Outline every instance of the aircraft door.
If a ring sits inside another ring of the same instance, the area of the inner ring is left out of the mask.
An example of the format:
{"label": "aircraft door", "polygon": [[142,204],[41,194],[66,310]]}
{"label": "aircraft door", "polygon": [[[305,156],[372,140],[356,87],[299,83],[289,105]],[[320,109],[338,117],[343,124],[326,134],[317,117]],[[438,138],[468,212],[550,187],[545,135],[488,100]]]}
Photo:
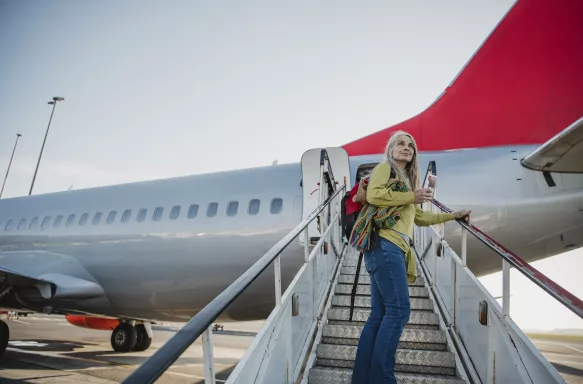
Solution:
{"label": "aircraft door", "polygon": [[[320,166],[321,150],[325,149],[328,155],[337,189],[345,183],[347,192],[351,189],[350,170],[349,158],[347,153],[343,148],[335,147],[330,148],[317,148],[308,150],[303,154],[301,162],[302,176],[303,201],[302,208],[302,220],[309,216],[318,206],[320,194],[320,186],[319,186],[321,174]],[[318,229],[317,220],[313,220],[308,227],[308,238],[320,237],[321,233]],[[300,236],[300,244],[304,242],[303,236]],[[338,200],[343,197],[339,195]]]}

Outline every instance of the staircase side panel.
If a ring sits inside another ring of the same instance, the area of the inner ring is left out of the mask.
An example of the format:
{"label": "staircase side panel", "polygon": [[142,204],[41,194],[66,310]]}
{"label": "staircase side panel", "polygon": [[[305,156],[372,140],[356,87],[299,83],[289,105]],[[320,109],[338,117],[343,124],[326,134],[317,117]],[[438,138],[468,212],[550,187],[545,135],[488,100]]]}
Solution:
{"label": "staircase side panel", "polygon": [[[469,270],[456,263],[456,329],[465,347],[482,382],[489,382],[495,377],[498,382],[527,383],[531,381],[535,383],[564,383],[564,381],[549,362],[542,355],[518,327],[508,318],[503,317],[501,307],[474,275]],[[479,305],[483,300],[488,304],[488,325],[482,325],[479,321]]]}
{"label": "staircase side panel", "polygon": [[454,273],[455,262],[453,261],[452,252],[449,248],[443,247],[440,257],[434,257],[435,267],[435,271],[434,282],[440,295],[442,300],[446,307],[450,322],[453,317],[454,301],[453,293]]}

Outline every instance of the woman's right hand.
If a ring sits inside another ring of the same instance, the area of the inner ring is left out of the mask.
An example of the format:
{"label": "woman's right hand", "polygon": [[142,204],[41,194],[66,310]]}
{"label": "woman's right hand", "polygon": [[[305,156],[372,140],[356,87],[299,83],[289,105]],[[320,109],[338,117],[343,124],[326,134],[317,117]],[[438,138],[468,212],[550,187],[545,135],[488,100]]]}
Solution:
{"label": "woman's right hand", "polygon": [[421,189],[417,189],[414,193],[415,199],[414,197],[414,202],[415,204],[419,204],[423,203],[427,201],[431,201],[433,198],[433,194],[431,189],[429,188],[419,188]]}

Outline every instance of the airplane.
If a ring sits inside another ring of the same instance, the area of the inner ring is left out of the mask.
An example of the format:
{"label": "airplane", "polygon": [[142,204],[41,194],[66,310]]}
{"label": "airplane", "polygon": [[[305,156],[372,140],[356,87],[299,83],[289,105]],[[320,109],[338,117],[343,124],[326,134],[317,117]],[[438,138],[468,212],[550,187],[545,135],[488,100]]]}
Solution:
{"label": "airplane", "polygon": [[[303,179],[301,164],[274,164],[262,167],[44,194],[0,200],[0,308],[65,315],[70,324],[111,331],[111,347],[117,351],[147,350],[152,340],[151,322],[160,321],[186,322],[306,217],[307,196],[319,186]],[[348,185],[354,185],[358,174],[382,161],[383,147],[391,133],[398,129],[411,133],[417,141],[420,173],[434,160],[438,166],[438,199],[453,209],[472,209],[472,223],[529,262],[583,246],[583,63],[583,25],[577,16],[583,13],[583,1],[548,2],[523,0],[516,2],[452,82],[428,108],[415,117],[340,147],[346,154]],[[265,319],[274,307],[273,272],[265,272],[225,311],[219,321],[239,321]],[[501,260],[475,241],[468,241],[468,266],[478,277],[501,269]],[[295,242],[282,255],[282,284],[284,290],[304,262],[302,244]],[[445,227],[446,240],[455,248],[459,246],[459,227],[448,223]],[[5,350],[9,337],[8,324],[0,322],[0,353]]]}

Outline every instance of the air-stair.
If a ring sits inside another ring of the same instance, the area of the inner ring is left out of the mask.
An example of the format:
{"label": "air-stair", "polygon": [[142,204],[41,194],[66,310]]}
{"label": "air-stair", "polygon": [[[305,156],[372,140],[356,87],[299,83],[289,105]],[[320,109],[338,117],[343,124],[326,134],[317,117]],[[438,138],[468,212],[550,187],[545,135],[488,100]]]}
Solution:
{"label": "air-stair", "polygon": [[[370,278],[365,268],[361,268],[354,304],[353,321],[349,321],[352,289],[355,276],[358,254],[350,249],[345,256],[334,286],[331,304],[327,311],[326,321],[322,327],[317,344],[312,353],[311,367],[307,375],[307,384],[352,383],[352,369],[361,330],[370,313]],[[414,283],[409,286],[411,309],[410,319],[402,334],[395,359],[396,378],[399,383],[441,383],[462,384],[467,382],[465,372],[459,369],[459,362],[446,333],[445,325],[441,320],[430,294],[425,277],[421,274]]]}
{"label": "air-stair", "polygon": [[[347,155],[342,148],[327,148],[307,151],[302,158],[302,180],[304,195],[302,222],[272,248],[242,275],[204,308],[123,382],[130,384],[154,383],[192,343],[202,336],[206,384],[215,383],[211,324],[267,268],[274,267],[275,307],[226,382],[230,384],[273,383],[304,384],[352,383],[352,369],[360,333],[370,311],[370,279],[363,265],[360,269],[355,295],[352,295],[357,266],[358,254],[343,239],[340,218],[340,203],[352,180]],[[418,277],[409,287],[411,315],[401,337],[396,355],[395,373],[398,383],[565,383],[559,374],[509,316],[510,294],[510,268],[513,267],[583,319],[583,302],[562,288],[472,225],[459,219],[462,255],[456,254],[446,241],[439,226],[415,227],[414,238]],[[473,236],[501,257],[503,277],[502,306],[495,300],[466,266],[468,233]],[[281,287],[281,254],[292,242],[300,242],[304,248],[304,263],[288,287]],[[436,162],[429,162],[424,184],[436,173]],[[431,208],[449,212],[448,208],[435,199]],[[349,312],[354,300],[352,319]]]}

